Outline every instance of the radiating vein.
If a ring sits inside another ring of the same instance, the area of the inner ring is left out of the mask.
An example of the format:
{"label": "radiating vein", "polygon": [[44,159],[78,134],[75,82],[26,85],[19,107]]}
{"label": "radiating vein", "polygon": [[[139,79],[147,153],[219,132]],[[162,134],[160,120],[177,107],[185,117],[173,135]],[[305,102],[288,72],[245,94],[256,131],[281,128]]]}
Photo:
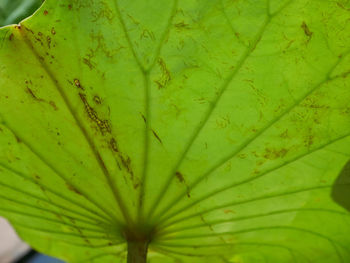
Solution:
{"label": "radiating vein", "polygon": [[255,176],[251,177],[221,188],[210,193],[209,193],[202,197],[183,207],[169,214],[162,219],[157,222],[162,225],[163,222],[168,220],[177,214],[185,211],[197,204],[212,197],[225,191],[230,190],[241,185],[254,181],[270,173],[288,165],[293,163],[310,154],[320,150],[329,145],[335,143],[344,139],[350,136],[350,132],[344,135],[322,144],[307,152],[297,155],[290,159],[285,161],[278,165],[266,170]]}
{"label": "radiating vein", "polygon": [[[24,30],[19,29],[24,41],[44,70],[51,80],[53,85],[57,90],[64,102],[71,115],[75,121],[78,127],[83,135],[95,158],[101,170],[104,175],[113,194],[117,204],[124,217],[127,222],[131,221],[130,215],[129,215],[124,203],[111,177],[107,168],[104,163],[102,158],[92,139],[89,135],[83,124],[79,119],[74,110],[68,98],[57,80],[54,75],[44,61],[41,60],[36,50],[31,42],[28,38],[24,33]],[[119,221],[113,214],[109,213],[111,217],[114,220],[118,222]],[[93,202],[92,200],[89,201]]]}
{"label": "radiating vein", "polygon": [[[102,248],[115,246],[120,245],[125,243],[125,241],[123,240],[101,239],[101,237],[99,236],[87,236],[79,234],[71,233],[66,233],[37,228],[30,227],[21,223],[17,222],[15,224],[16,228],[22,228],[26,230],[26,231],[41,232],[44,234],[50,234],[50,238],[51,240],[55,240],[57,242],[61,242],[67,245],[67,244],[80,247],[95,248]],[[64,239],[65,240],[60,239],[56,239],[58,238],[52,235],[54,234],[58,234],[57,235],[72,237],[81,238],[84,243],[77,243],[70,240]],[[96,245],[92,244],[88,238],[94,240],[99,241],[103,240],[107,241],[106,244]]]}
{"label": "radiating vein", "polygon": [[334,185],[324,185],[312,187],[301,189],[291,191],[275,194],[269,194],[262,196],[260,196],[246,200],[240,201],[236,201],[217,206],[211,208],[207,208],[207,209],[184,217],[171,221],[166,224],[160,226],[164,229],[168,227],[179,223],[180,222],[190,219],[193,217],[199,216],[202,214],[208,213],[216,210],[228,208],[244,204],[251,203],[268,199],[280,197],[297,194],[310,191],[320,190],[330,188],[334,186],[341,185],[345,185],[343,186],[350,185],[350,184],[338,184]]}
{"label": "radiating vein", "polygon": [[227,235],[234,235],[247,233],[252,232],[264,231],[269,230],[289,230],[293,232],[299,232],[312,235],[321,239],[328,241],[331,246],[336,253],[339,260],[339,262],[344,262],[344,260],[340,252],[339,251],[337,246],[342,247],[350,256],[349,248],[338,242],[328,236],[321,234],[323,233],[316,232],[311,230],[298,227],[288,226],[271,226],[267,227],[253,228],[248,229],[226,232],[214,233],[197,235],[185,236],[186,235],[173,237],[172,236],[170,240],[174,240],[181,239],[181,240],[188,239],[203,238],[208,237],[213,237]]}
{"label": "radiating vein", "polygon": [[[281,245],[275,244],[260,242],[237,242],[239,243],[223,244],[225,243],[215,244],[207,244],[198,246],[198,249],[199,248],[212,247],[231,246],[229,247],[246,246],[258,246],[271,247],[280,248],[286,250],[290,255],[293,260],[293,262],[296,262],[296,258],[294,252],[292,251],[297,251],[284,245]],[[177,244],[157,243],[157,249],[158,247],[162,248],[164,247],[175,248],[187,248],[192,246],[190,245]],[[194,256],[197,254],[191,254]],[[175,253],[174,249],[172,251]]]}
{"label": "radiating vein", "polygon": [[145,75],[146,69],[145,69],[137,55],[132,43],[129,35],[127,31],[126,25],[122,17],[121,11],[118,4],[118,0],[113,0],[114,5],[118,19],[120,23],[125,37],[129,46],[130,51],[131,51],[135,61],[137,64],[142,73]]}
{"label": "radiating vein", "polygon": [[[107,222],[98,218],[93,217],[87,214],[83,214],[74,210],[68,208],[41,198],[24,191],[18,189],[6,184],[0,182],[1,186],[12,190],[16,192],[18,192],[24,195],[35,199],[42,202],[46,203],[50,206],[57,207],[60,211],[60,216],[61,214],[69,218],[79,219],[80,221],[84,221],[87,223],[94,223],[94,224],[98,223],[102,225],[108,225],[109,220]],[[56,216],[58,213],[57,211],[53,211],[46,208],[37,206],[19,201],[14,199],[9,198],[6,196],[0,195],[2,199],[6,200],[26,206],[30,207],[55,214]],[[64,214],[64,211],[83,217],[85,219],[78,218]],[[86,221],[86,219],[91,219],[91,221]]]}
{"label": "radiating vein", "polygon": [[[53,172],[64,181],[64,182],[69,183],[65,176],[53,165],[41,154],[36,150],[34,146],[30,144],[27,140],[20,136],[8,123],[4,122],[2,123],[16,138],[20,139],[21,143],[26,146],[27,149],[31,152],[44,164]],[[109,218],[109,217],[108,211],[103,210],[98,204],[97,204],[82,190],[81,192],[84,198],[88,201],[94,205],[98,210],[96,211],[92,212],[93,215],[94,213],[98,215],[102,218],[108,221],[109,221],[113,218]],[[90,213],[91,213],[91,211],[83,205],[79,203],[79,207],[80,206]],[[57,195],[68,201],[70,201],[70,200],[60,195]],[[108,216],[107,218],[104,214],[99,213],[101,212],[97,211],[100,210]],[[9,170],[16,173],[18,175],[20,175],[13,170],[14,169],[7,169]],[[48,187],[44,186],[42,186],[46,189]]]}
{"label": "radiating vein", "polygon": [[[96,239],[97,241],[104,240],[112,240],[120,238],[116,235],[107,236],[107,233],[102,233],[99,235],[86,234],[80,231],[75,227],[70,229],[74,229],[78,232],[66,232],[49,229],[23,224],[23,223],[16,220],[11,220],[15,226],[18,226],[29,229],[33,231],[43,232],[44,233],[58,235],[63,236],[67,236],[76,237],[80,239],[81,238]],[[111,233],[109,234],[114,234],[112,233]]]}
{"label": "radiating vein", "polygon": [[[169,207],[173,206],[186,196],[189,191],[190,191],[198,185],[209,176],[213,174],[217,170],[230,160],[235,157],[250,145],[264,133],[275,124],[288,114],[304,100],[325,84],[329,82],[339,78],[338,76],[331,78],[330,76],[339,63],[341,62],[344,56],[341,56],[331,67],[328,71],[325,78],[319,82],[307,92],[296,101],[288,107],[279,115],[271,120],[261,129],[246,140],[236,149],[227,156],[219,161],[218,163],[214,165],[206,172],[202,175],[189,186],[188,189],[183,190],[170,204]],[[166,213],[167,208],[165,208],[159,213],[162,214]],[[276,169],[270,170],[272,171]]]}
{"label": "radiating vein", "polygon": [[257,45],[260,41],[266,28],[269,23],[271,18],[267,16],[264,21],[260,29],[254,39],[250,45],[239,60],[236,66],[228,77],[227,77],[214,101],[205,114],[203,119],[195,130],[187,144],[179,159],[176,163],[164,185],[161,191],[155,199],[155,201],[151,208],[149,212],[149,216],[154,213],[157,207],[161,202],[158,200],[163,200],[163,198],[167,192],[174,178],[174,175],[184,160],[187,154],[198,136],[202,131],[220,100],[230,84],[252,52],[254,51]]}
{"label": "radiating vein", "polygon": [[153,68],[157,60],[160,55],[162,45],[166,37],[169,33],[171,26],[172,21],[175,15],[177,6],[178,0],[174,0],[172,11],[167,23],[166,27],[161,37],[156,50],[153,61],[149,67],[149,68],[145,70],[144,75],[145,89],[146,95],[145,112],[146,116],[145,135],[144,154],[143,161],[144,159],[143,168],[141,179],[140,191],[138,203],[138,221],[139,223],[144,220],[143,216],[144,208],[143,204],[146,186],[149,160],[150,136],[150,132],[152,125],[152,118],[150,113],[151,111],[151,101],[150,78],[150,72]]}
{"label": "radiating vein", "polygon": [[180,227],[171,229],[171,231],[162,232],[161,235],[163,236],[168,235],[173,233],[177,233],[182,231],[195,229],[204,227],[213,226],[226,223],[234,223],[238,221],[250,220],[256,218],[265,217],[284,214],[293,213],[308,212],[315,213],[324,213],[337,214],[342,216],[346,216],[350,217],[350,213],[347,213],[343,211],[321,208],[297,208],[293,209],[285,209],[269,212],[267,212],[259,214],[254,214],[246,216],[236,217],[225,219],[210,221],[209,220],[204,223],[200,223],[184,227]]}
{"label": "radiating vein", "polygon": [[[61,220],[57,220],[47,217],[41,216],[37,214],[32,214],[14,210],[2,207],[0,207],[0,211],[2,211],[8,213],[25,217],[27,217],[29,220],[36,219],[59,224],[65,227],[67,226],[81,230],[103,234],[107,233],[106,232],[102,227],[100,228],[93,228],[82,226],[78,226],[80,225],[70,223],[66,221]],[[61,215],[59,216],[63,218],[65,217],[68,218],[67,216]],[[79,221],[79,219],[73,218],[74,221]],[[91,224],[91,226],[97,226],[92,224]]]}
{"label": "radiating vein", "polygon": [[[203,120],[202,120],[197,128],[192,135],[184,150],[179,159],[172,170],[168,178],[161,191],[155,200],[154,204],[150,207],[149,216],[153,214],[163,199],[171,184],[174,178],[174,175],[184,160],[186,156],[196,139],[199,135],[209,120],[219,102],[232,81],[238,73],[247,60],[253,52],[263,36],[264,33],[272,18],[278,14],[293,1],[289,1],[288,3],[284,5],[273,14],[268,14],[263,23],[260,29],[257,33],[254,39],[239,60],[236,66],[231,73],[227,78],[220,89],[218,94],[214,100],[211,106],[206,113]],[[163,210],[160,214],[164,213]]]}
{"label": "radiating vein", "polygon": [[[62,194],[52,189],[45,185],[42,185],[39,181],[35,181],[34,179],[29,176],[27,176],[20,172],[6,165],[7,164],[0,163],[0,167],[1,167],[21,177],[22,178],[31,182],[34,184],[38,185],[41,189],[45,189],[44,193],[46,195],[45,191],[47,191],[54,195],[55,195],[69,202],[70,203],[82,208],[90,214],[90,215],[97,216],[103,220],[101,221],[104,221],[109,222],[111,219],[103,214],[102,214],[97,211],[93,211],[89,208],[82,204],[76,202],[66,197]],[[48,200],[51,204],[56,205],[52,200]],[[98,206],[99,210],[101,209]],[[57,174],[55,170],[54,172]],[[63,177],[58,176],[61,178]],[[101,210],[104,212],[102,209]]]}

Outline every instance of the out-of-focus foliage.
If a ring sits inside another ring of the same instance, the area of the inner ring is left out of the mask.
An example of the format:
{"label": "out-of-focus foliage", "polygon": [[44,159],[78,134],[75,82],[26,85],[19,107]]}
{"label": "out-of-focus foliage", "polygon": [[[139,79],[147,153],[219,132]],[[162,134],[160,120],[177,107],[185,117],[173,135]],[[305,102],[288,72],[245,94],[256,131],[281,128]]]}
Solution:
{"label": "out-of-focus foliage", "polygon": [[40,6],[43,1],[41,0],[0,0],[0,26],[2,26],[10,24],[17,23],[21,20],[30,15]]}

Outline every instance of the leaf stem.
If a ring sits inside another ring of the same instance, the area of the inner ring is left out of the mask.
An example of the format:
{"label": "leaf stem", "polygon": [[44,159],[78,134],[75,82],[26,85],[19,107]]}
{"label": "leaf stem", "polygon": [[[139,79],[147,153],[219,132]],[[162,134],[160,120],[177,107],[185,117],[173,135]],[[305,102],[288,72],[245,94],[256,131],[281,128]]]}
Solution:
{"label": "leaf stem", "polygon": [[133,241],[129,240],[128,243],[128,250],[127,263],[146,263],[147,259],[148,241],[146,240],[139,240]]}

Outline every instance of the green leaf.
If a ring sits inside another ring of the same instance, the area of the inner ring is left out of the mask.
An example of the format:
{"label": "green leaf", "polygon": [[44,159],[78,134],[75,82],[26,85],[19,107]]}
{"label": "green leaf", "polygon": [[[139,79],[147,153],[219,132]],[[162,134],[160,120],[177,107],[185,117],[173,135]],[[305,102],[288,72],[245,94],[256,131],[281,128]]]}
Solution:
{"label": "green leaf", "polygon": [[142,251],[148,247],[148,263],[168,262],[317,262],[350,262],[349,158],[350,154],[350,54],[350,2],[346,0],[252,0],[248,1],[212,0],[175,0],[171,1],[141,0],[47,0],[35,15],[16,26],[3,27],[0,32],[0,213],[11,221],[22,238],[38,250],[71,262],[125,262],[129,246],[129,262],[142,262]]}
{"label": "green leaf", "polygon": [[43,1],[41,0],[2,0],[0,3],[0,26],[2,26],[19,22],[30,15],[41,5]]}

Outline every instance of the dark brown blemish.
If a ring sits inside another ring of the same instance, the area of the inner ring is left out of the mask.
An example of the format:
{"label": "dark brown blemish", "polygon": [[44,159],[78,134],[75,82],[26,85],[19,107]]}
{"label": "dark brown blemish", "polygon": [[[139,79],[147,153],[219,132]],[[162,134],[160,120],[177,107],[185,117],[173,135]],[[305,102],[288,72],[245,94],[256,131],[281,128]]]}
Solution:
{"label": "dark brown blemish", "polygon": [[[129,156],[128,156],[125,158],[120,151],[118,145],[117,146],[117,141],[113,138],[111,138],[109,142],[110,148],[115,152],[116,152],[120,160],[122,165],[130,175],[132,181],[134,181],[134,174],[131,167],[131,160]],[[136,182],[133,182],[133,186],[135,190],[136,189],[139,187],[140,183]],[[123,170],[122,169],[119,162],[117,160],[117,163],[119,170]]]}
{"label": "dark brown blemish", "polygon": [[175,26],[175,27],[179,29],[189,29],[189,24],[184,23],[184,21],[182,21],[173,25]]}
{"label": "dark brown blemish", "polygon": [[139,183],[134,181],[134,174],[131,167],[131,160],[129,156],[126,157],[128,158],[124,158],[119,152],[118,155],[119,156],[123,166],[130,175],[131,181],[133,181],[133,185],[134,189],[137,189],[140,184]]}
{"label": "dark brown blemish", "polygon": [[45,9],[43,13],[45,16],[48,15],[49,12],[46,10]]}
{"label": "dark brown blemish", "polygon": [[158,89],[162,89],[162,88],[166,87],[166,85],[170,82],[171,78],[171,76],[170,72],[167,67],[163,59],[159,58],[158,60],[158,64],[162,72],[162,75],[160,79],[158,80],[153,81],[158,85]]}
{"label": "dark brown blemish", "polygon": [[101,98],[99,96],[95,95],[93,98],[94,102],[97,104],[101,104],[102,102]]}
{"label": "dark brown blemish", "polygon": [[190,193],[190,189],[186,183],[185,180],[184,176],[178,171],[175,173],[175,175],[181,184],[182,183],[186,185],[186,193],[188,198],[192,197],[191,196]]}
{"label": "dark brown blemish", "polygon": [[214,230],[212,226],[212,225],[205,221],[205,220],[202,214],[200,214],[200,218],[203,223],[208,226],[211,231],[214,232]]}
{"label": "dark brown blemish", "polygon": [[55,29],[56,28],[52,27],[51,32],[52,35],[55,35],[56,33]]}
{"label": "dark brown blemish", "polygon": [[30,93],[30,96],[34,99],[38,101],[43,102],[44,100],[37,97],[33,91],[33,90],[28,87],[27,88],[26,90],[29,95]]}
{"label": "dark brown blemish", "polygon": [[147,122],[146,117],[141,113],[140,112],[142,118],[143,118],[145,124]]}
{"label": "dark brown blemish", "polygon": [[311,32],[309,28],[305,22],[303,20],[301,27],[303,30],[305,35],[309,37],[310,40],[311,36],[312,38],[313,32]]}
{"label": "dark brown blemish", "polygon": [[81,85],[79,79],[74,79],[74,83],[76,87],[80,89],[85,90]]}
{"label": "dark brown blemish", "polygon": [[9,40],[12,41],[14,37],[14,34],[12,32],[9,37]]}
{"label": "dark brown blemish", "polygon": [[69,190],[76,193],[76,194],[81,195],[82,195],[80,191],[78,191],[75,187],[68,183],[66,183],[66,185],[68,189]]}
{"label": "dark brown blemish", "polygon": [[89,117],[92,121],[96,123],[100,130],[102,134],[106,133],[104,132],[111,133],[111,129],[108,120],[101,120],[98,116],[96,112],[89,104],[86,98],[86,95],[82,93],[79,93],[79,95],[83,103],[84,103],[85,109]]}
{"label": "dark brown blemish", "polygon": [[29,28],[25,27],[23,28],[28,32],[29,32],[34,35],[34,31]]}
{"label": "dark brown blemish", "polygon": [[70,10],[72,9],[72,5],[70,3],[68,6],[69,11]]}
{"label": "dark brown blemish", "polygon": [[41,39],[37,37],[33,37],[35,38],[37,42],[39,42],[42,47],[44,45]]}
{"label": "dark brown blemish", "polygon": [[182,174],[178,171],[175,173],[175,175],[179,181],[180,183],[184,183],[185,181],[185,180]]}
{"label": "dark brown blemish", "polygon": [[115,139],[113,137],[110,141],[110,146],[113,151],[119,153],[119,151],[117,143]]}
{"label": "dark brown blemish", "polygon": [[54,101],[49,101],[49,103],[53,108],[56,112],[58,109],[58,108],[55,103]]}
{"label": "dark brown blemish", "polygon": [[51,47],[51,37],[47,36],[47,43],[49,50]]}
{"label": "dark brown blemish", "polygon": [[91,62],[91,58],[87,59],[88,58],[83,58],[83,63],[86,64],[89,68],[91,70],[95,68],[94,64]]}
{"label": "dark brown blemish", "polygon": [[17,143],[21,143],[22,142],[20,138],[16,135],[14,135],[17,142]]}
{"label": "dark brown blemish", "polygon": [[162,141],[155,131],[152,129],[152,132],[153,134],[160,143],[162,144]]}
{"label": "dark brown blemish", "polygon": [[131,161],[130,157],[128,157],[125,159],[124,157],[120,156],[122,163],[124,167],[132,176],[133,178],[133,173],[131,167]]}

